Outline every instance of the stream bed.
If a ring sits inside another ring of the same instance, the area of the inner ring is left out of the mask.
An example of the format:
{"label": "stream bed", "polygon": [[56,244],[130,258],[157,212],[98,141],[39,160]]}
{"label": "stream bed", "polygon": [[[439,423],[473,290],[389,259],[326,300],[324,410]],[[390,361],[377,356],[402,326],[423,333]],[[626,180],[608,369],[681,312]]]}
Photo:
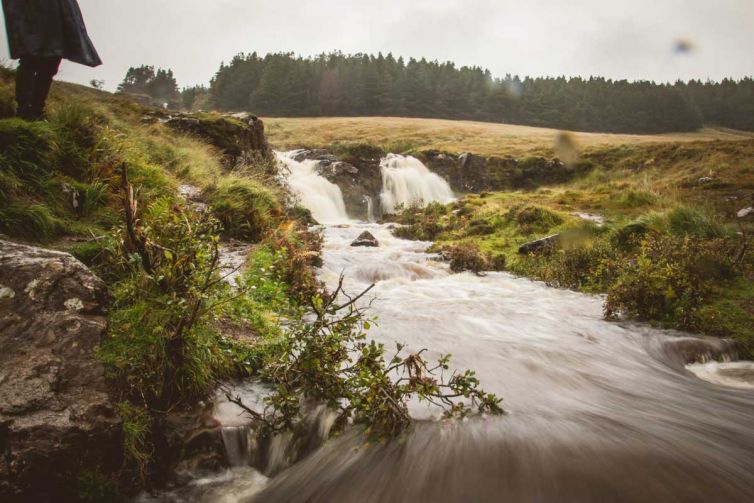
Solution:
{"label": "stream bed", "polygon": [[[319,176],[312,161],[296,162],[287,154],[278,156],[289,169],[292,185],[319,221],[327,222],[320,278],[332,288],[343,273],[346,291],[353,295],[376,283],[365,299],[379,323],[368,334],[389,349],[404,342],[407,352],[427,348],[430,360],[451,353],[451,369],[475,369],[484,389],[503,398],[504,416],[474,418],[453,422],[435,420],[438,412],[412,402],[411,414],[418,419],[403,439],[370,445],[354,430],[328,441],[298,463],[283,463],[284,439],[268,446],[266,469],[258,467],[259,449],[233,405],[221,402],[216,412],[233,470],[195,479],[187,486],[143,501],[257,502],[441,502],[624,501],[741,502],[754,500],[754,363],[737,361],[735,352],[720,341],[709,342],[709,348],[723,348],[707,355],[703,339],[633,323],[606,322],[602,315],[603,298],[555,288],[505,273],[451,274],[447,265],[425,251],[430,244],[394,238],[388,225],[348,221],[339,189]],[[403,204],[403,198],[439,183],[431,174],[394,155],[387,166],[384,201]],[[378,239],[380,247],[351,247],[351,242],[366,229]],[[260,400],[258,386],[248,383],[239,386],[249,403]],[[329,435],[328,418],[319,410],[319,445]],[[694,348],[703,361],[689,366],[683,354]],[[253,464],[266,475],[248,467]]]}

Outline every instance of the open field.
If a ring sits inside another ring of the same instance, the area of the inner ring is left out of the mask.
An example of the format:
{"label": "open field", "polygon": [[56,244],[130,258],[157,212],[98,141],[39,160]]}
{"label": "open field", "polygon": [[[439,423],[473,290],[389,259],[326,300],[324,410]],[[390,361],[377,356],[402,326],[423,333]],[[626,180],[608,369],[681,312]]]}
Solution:
{"label": "open field", "polygon": [[[555,142],[562,131],[551,129],[516,125],[450,120],[387,117],[322,118],[265,118],[268,137],[275,148],[286,150],[304,147],[329,147],[336,144],[367,143],[395,152],[435,149],[452,153],[470,152],[485,156],[504,156],[553,155]],[[637,135],[586,133],[575,132],[571,134],[576,143],[577,148],[587,150],[609,146],[724,140],[754,140],[754,133],[717,129],[704,129],[698,132],[655,135]]]}

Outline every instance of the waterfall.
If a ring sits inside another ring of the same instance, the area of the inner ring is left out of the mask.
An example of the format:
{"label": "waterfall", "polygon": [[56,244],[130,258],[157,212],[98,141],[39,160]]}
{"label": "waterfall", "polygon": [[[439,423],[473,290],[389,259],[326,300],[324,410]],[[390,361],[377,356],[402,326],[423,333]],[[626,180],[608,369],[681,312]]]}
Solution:
{"label": "waterfall", "polygon": [[372,197],[365,195],[364,197],[367,207],[368,222],[369,222],[373,223],[377,221],[374,211],[374,206]]}
{"label": "waterfall", "polygon": [[285,153],[275,152],[280,163],[287,170],[286,179],[291,190],[298,196],[300,204],[310,210],[314,218],[321,224],[333,224],[342,223],[349,220],[340,188],[323,177],[316,171],[321,161],[309,160],[297,161],[293,158],[298,151]]}
{"label": "waterfall", "polygon": [[432,172],[417,159],[413,157],[394,154],[389,154],[381,161],[382,189],[380,200],[383,212],[388,213],[394,213],[398,205],[423,205],[435,201],[443,203],[447,203],[454,200],[454,195],[448,183],[438,175]]}

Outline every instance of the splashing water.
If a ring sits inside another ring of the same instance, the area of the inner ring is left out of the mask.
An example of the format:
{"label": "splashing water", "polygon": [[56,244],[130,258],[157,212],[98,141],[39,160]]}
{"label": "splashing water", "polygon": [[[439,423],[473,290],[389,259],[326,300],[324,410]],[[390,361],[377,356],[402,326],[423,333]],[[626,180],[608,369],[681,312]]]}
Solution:
{"label": "splashing water", "polygon": [[431,202],[447,203],[455,200],[454,195],[448,183],[438,175],[432,172],[417,159],[413,157],[394,154],[389,154],[381,161],[382,189],[380,197],[381,206],[384,213],[394,213],[398,205],[424,205]]}
{"label": "splashing water", "polygon": [[298,197],[302,205],[311,211],[313,217],[321,224],[337,224],[349,221],[341,189],[336,185],[320,175],[317,170],[321,161],[311,160],[297,161],[292,158],[300,151],[285,152],[274,152],[280,163],[288,172],[286,178],[289,187]]}

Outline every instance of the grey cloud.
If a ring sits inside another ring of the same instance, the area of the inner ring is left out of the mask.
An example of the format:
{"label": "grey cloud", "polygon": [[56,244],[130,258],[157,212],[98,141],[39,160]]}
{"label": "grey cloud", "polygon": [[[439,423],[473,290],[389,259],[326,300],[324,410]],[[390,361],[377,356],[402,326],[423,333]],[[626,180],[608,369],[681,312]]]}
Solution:
{"label": "grey cloud", "polygon": [[[173,68],[181,85],[207,83],[223,60],[228,61],[235,53],[290,51],[307,55],[339,49],[345,52],[391,52],[396,55],[453,61],[460,65],[477,65],[489,68],[494,75],[603,75],[607,77],[667,81],[678,79],[740,77],[754,74],[754,32],[749,25],[754,17],[754,1],[745,0],[634,0],[630,2],[607,0],[377,0],[275,0],[79,0],[91,34],[106,64],[94,70],[68,63],[64,64],[59,78],[85,83],[94,78],[104,79],[111,90],[117,85],[130,65],[147,64]],[[673,50],[678,39],[690,40],[695,50],[679,53]],[[5,38],[0,43],[0,58],[8,56]]]}

